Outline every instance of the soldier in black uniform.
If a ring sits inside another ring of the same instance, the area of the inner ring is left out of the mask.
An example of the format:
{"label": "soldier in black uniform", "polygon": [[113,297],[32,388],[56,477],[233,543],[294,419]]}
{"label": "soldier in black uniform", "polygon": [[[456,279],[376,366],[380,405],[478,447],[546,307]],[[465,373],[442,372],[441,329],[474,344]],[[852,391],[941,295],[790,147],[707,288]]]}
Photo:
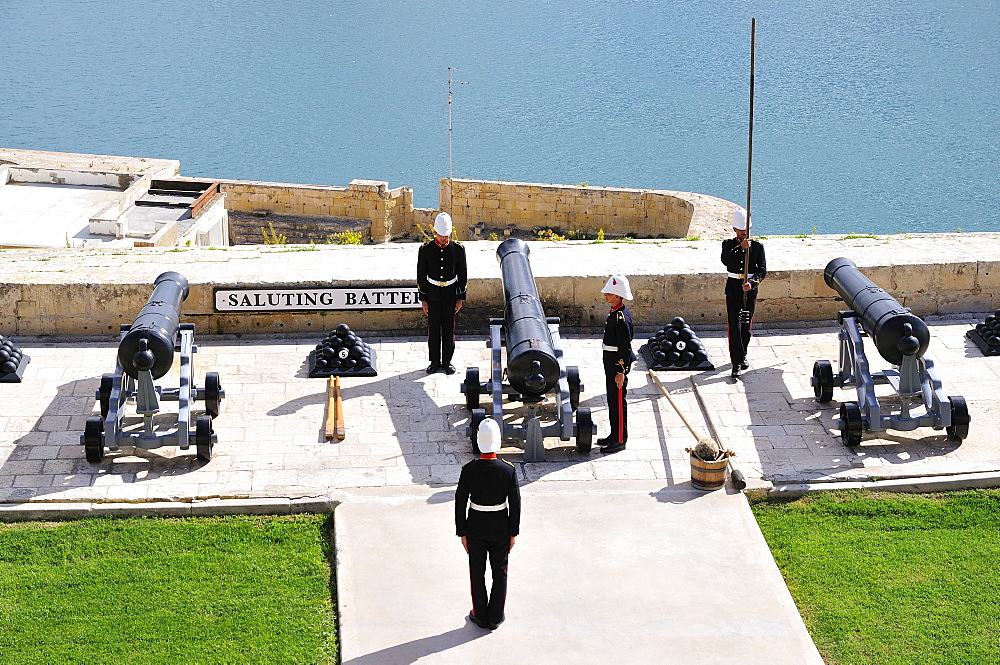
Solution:
{"label": "soldier in black uniform", "polygon": [[[764,246],[760,242],[750,239],[749,234],[750,223],[743,208],[737,208],[733,214],[733,227],[736,237],[724,240],[722,244],[721,260],[726,267],[728,274],[725,290],[728,318],[728,331],[729,349],[732,366],[731,376],[735,379],[749,366],[746,357],[751,336],[752,322],[760,282],[767,276]],[[740,322],[740,310],[749,311],[748,319]],[[747,250],[749,250],[749,261],[748,268],[746,262]],[[744,270],[746,270],[746,280],[744,280]]]}
{"label": "soldier in black uniform", "polygon": [[[493,631],[505,620],[504,609],[506,596],[508,555],[519,532],[520,512],[520,495],[514,467],[507,461],[498,459],[496,453],[500,449],[501,435],[499,425],[491,418],[486,418],[479,426],[477,436],[481,456],[463,466],[455,495],[455,514],[456,530],[468,555],[469,562],[473,608],[468,617],[479,626]],[[485,581],[487,555],[491,567],[492,587],[488,596]]]}
{"label": "soldier in black uniform", "polygon": [[429,375],[442,369],[448,374],[454,374],[456,369],[451,363],[455,347],[454,331],[456,314],[460,311],[466,298],[467,278],[467,267],[464,247],[450,239],[452,231],[451,216],[443,212],[437,215],[434,225],[434,240],[423,245],[418,252],[417,280],[422,309],[428,317],[428,341],[430,365],[425,369]]}
{"label": "soldier in black uniform", "polygon": [[607,319],[602,344],[611,434],[598,440],[602,453],[614,453],[625,449],[628,437],[626,392],[628,380],[627,376],[636,357],[632,350],[633,328],[631,314],[623,302],[633,298],[627,278],[621,275],[612,275],[602,291],[606,302],[612,306]]}

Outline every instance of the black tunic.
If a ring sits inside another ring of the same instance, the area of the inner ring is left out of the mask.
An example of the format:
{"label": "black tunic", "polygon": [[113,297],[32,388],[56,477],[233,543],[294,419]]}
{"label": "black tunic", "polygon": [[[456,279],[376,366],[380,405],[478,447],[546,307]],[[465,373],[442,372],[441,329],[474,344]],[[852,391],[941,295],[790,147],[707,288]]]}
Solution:
{"label": "black tunic", "polygon": [[[500,459],[486,459],[480,458],[463,465],[455,495],[456,535],[496,541],[518,535],[520,518],[520,495],[514,467],[510,463]],[[500,505],[507,501],[508,509],[487,512],[471,509],[468,505],[470,498],[473,503],[485,506]]]}
{"label": "black tunic", "polygon": [[[442,248],[436,242],[432,241],[423,245],[418,251],[417,280],[420,301],[436,302],[450,300],[465,300],[467,288],[467,271],[465,248],[455,241],[450,241],[448,245]],[[430,283],[430,279],[440,282],[448,282],[456,278],[455,283],[443,287]]]}
{"label": "black tunic", "polygon": [[[740,245],[740,241],[735,238],[729,238],[722,242],[721,260],[729,273],[742,275],[745,267],[746,251]],[[767,273],[764,246],[759,242],[751,238],[750,247],[750,257],[748,275],[748,280],[754,288],[765,278]]]}

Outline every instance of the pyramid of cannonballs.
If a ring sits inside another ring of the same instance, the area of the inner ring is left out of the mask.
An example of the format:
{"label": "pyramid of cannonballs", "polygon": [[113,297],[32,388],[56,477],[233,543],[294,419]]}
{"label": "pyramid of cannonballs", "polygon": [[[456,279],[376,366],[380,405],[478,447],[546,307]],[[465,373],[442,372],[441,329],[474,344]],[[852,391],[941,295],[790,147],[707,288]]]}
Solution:
{"label": "pyramid of cannonballs", "polygon": [[712,370],[715,366],[710,362],[705,346],[682,317],[675,317],[669,324],[656,332],[640,350],[650,370]]}
{"label": "pyramid of cannonballs", "polygon": [[0,335],[0,382],[6,382],[10,383],[21,382],[25,367],[30,360],[29,356],[23,354],[21,351],[10,339]]}
{"label": "pyramid of cannonballs", "polygon": [[337,376],[377,376],[375,351],[345,324],[340,324],[323,339],[309,355],[309,378]]}
{"label": "pyramid of cannonballs", "polygon": [[967,336],[974,341],[987,356],[1000,355],[1000,308],[992,314],[986,316],[984,322],[978,324],[975,328],[968,331]]}

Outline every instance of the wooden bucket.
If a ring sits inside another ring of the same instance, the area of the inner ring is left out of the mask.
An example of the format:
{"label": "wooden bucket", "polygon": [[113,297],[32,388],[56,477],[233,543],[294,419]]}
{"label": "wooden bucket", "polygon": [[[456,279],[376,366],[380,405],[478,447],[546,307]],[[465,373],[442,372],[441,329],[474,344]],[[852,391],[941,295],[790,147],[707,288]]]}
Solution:
{"label": "wooden bucket", "polygon": [[727,457],[716,461],[704,461],[693,454],[690,454],[691,476],[692,486],[697,489],[704,490],[715,490],[721,488],[725,485],[726,469],[729,462]]}

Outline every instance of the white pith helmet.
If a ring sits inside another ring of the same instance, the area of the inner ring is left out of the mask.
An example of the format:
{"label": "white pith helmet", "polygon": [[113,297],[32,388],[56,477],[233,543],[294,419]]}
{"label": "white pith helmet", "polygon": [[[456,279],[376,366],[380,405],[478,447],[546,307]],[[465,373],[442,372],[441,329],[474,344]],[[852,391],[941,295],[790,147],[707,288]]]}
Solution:
{"label": "white pith helmet", "polygon": [[436,216],[433,227],[435,233],[441,236],[451,236],[453,224],[451,216],[446,212],[441,212]]}
{"label": "white pith helmet", "polygon": [[633,297],[628,280],[624,275],[616,274],[610,277],[601,292],[617,295],[626,300],[632,300]]}
{"label": "white pith helmet", "polygon": [[743,230],[747,230],[752,223],[753,222],[748,222],[746,211],[741,207],[739,207],[733,211],[732,222],[733,229]]}
{"label": "white pith helmet", "polygon": [[494,453],[498,452],[501,446],[501,433],[500,428],[497,422],[491,418],[486,418],[479,424],[478,428],[477,441],[480,452],[484,454]]}

